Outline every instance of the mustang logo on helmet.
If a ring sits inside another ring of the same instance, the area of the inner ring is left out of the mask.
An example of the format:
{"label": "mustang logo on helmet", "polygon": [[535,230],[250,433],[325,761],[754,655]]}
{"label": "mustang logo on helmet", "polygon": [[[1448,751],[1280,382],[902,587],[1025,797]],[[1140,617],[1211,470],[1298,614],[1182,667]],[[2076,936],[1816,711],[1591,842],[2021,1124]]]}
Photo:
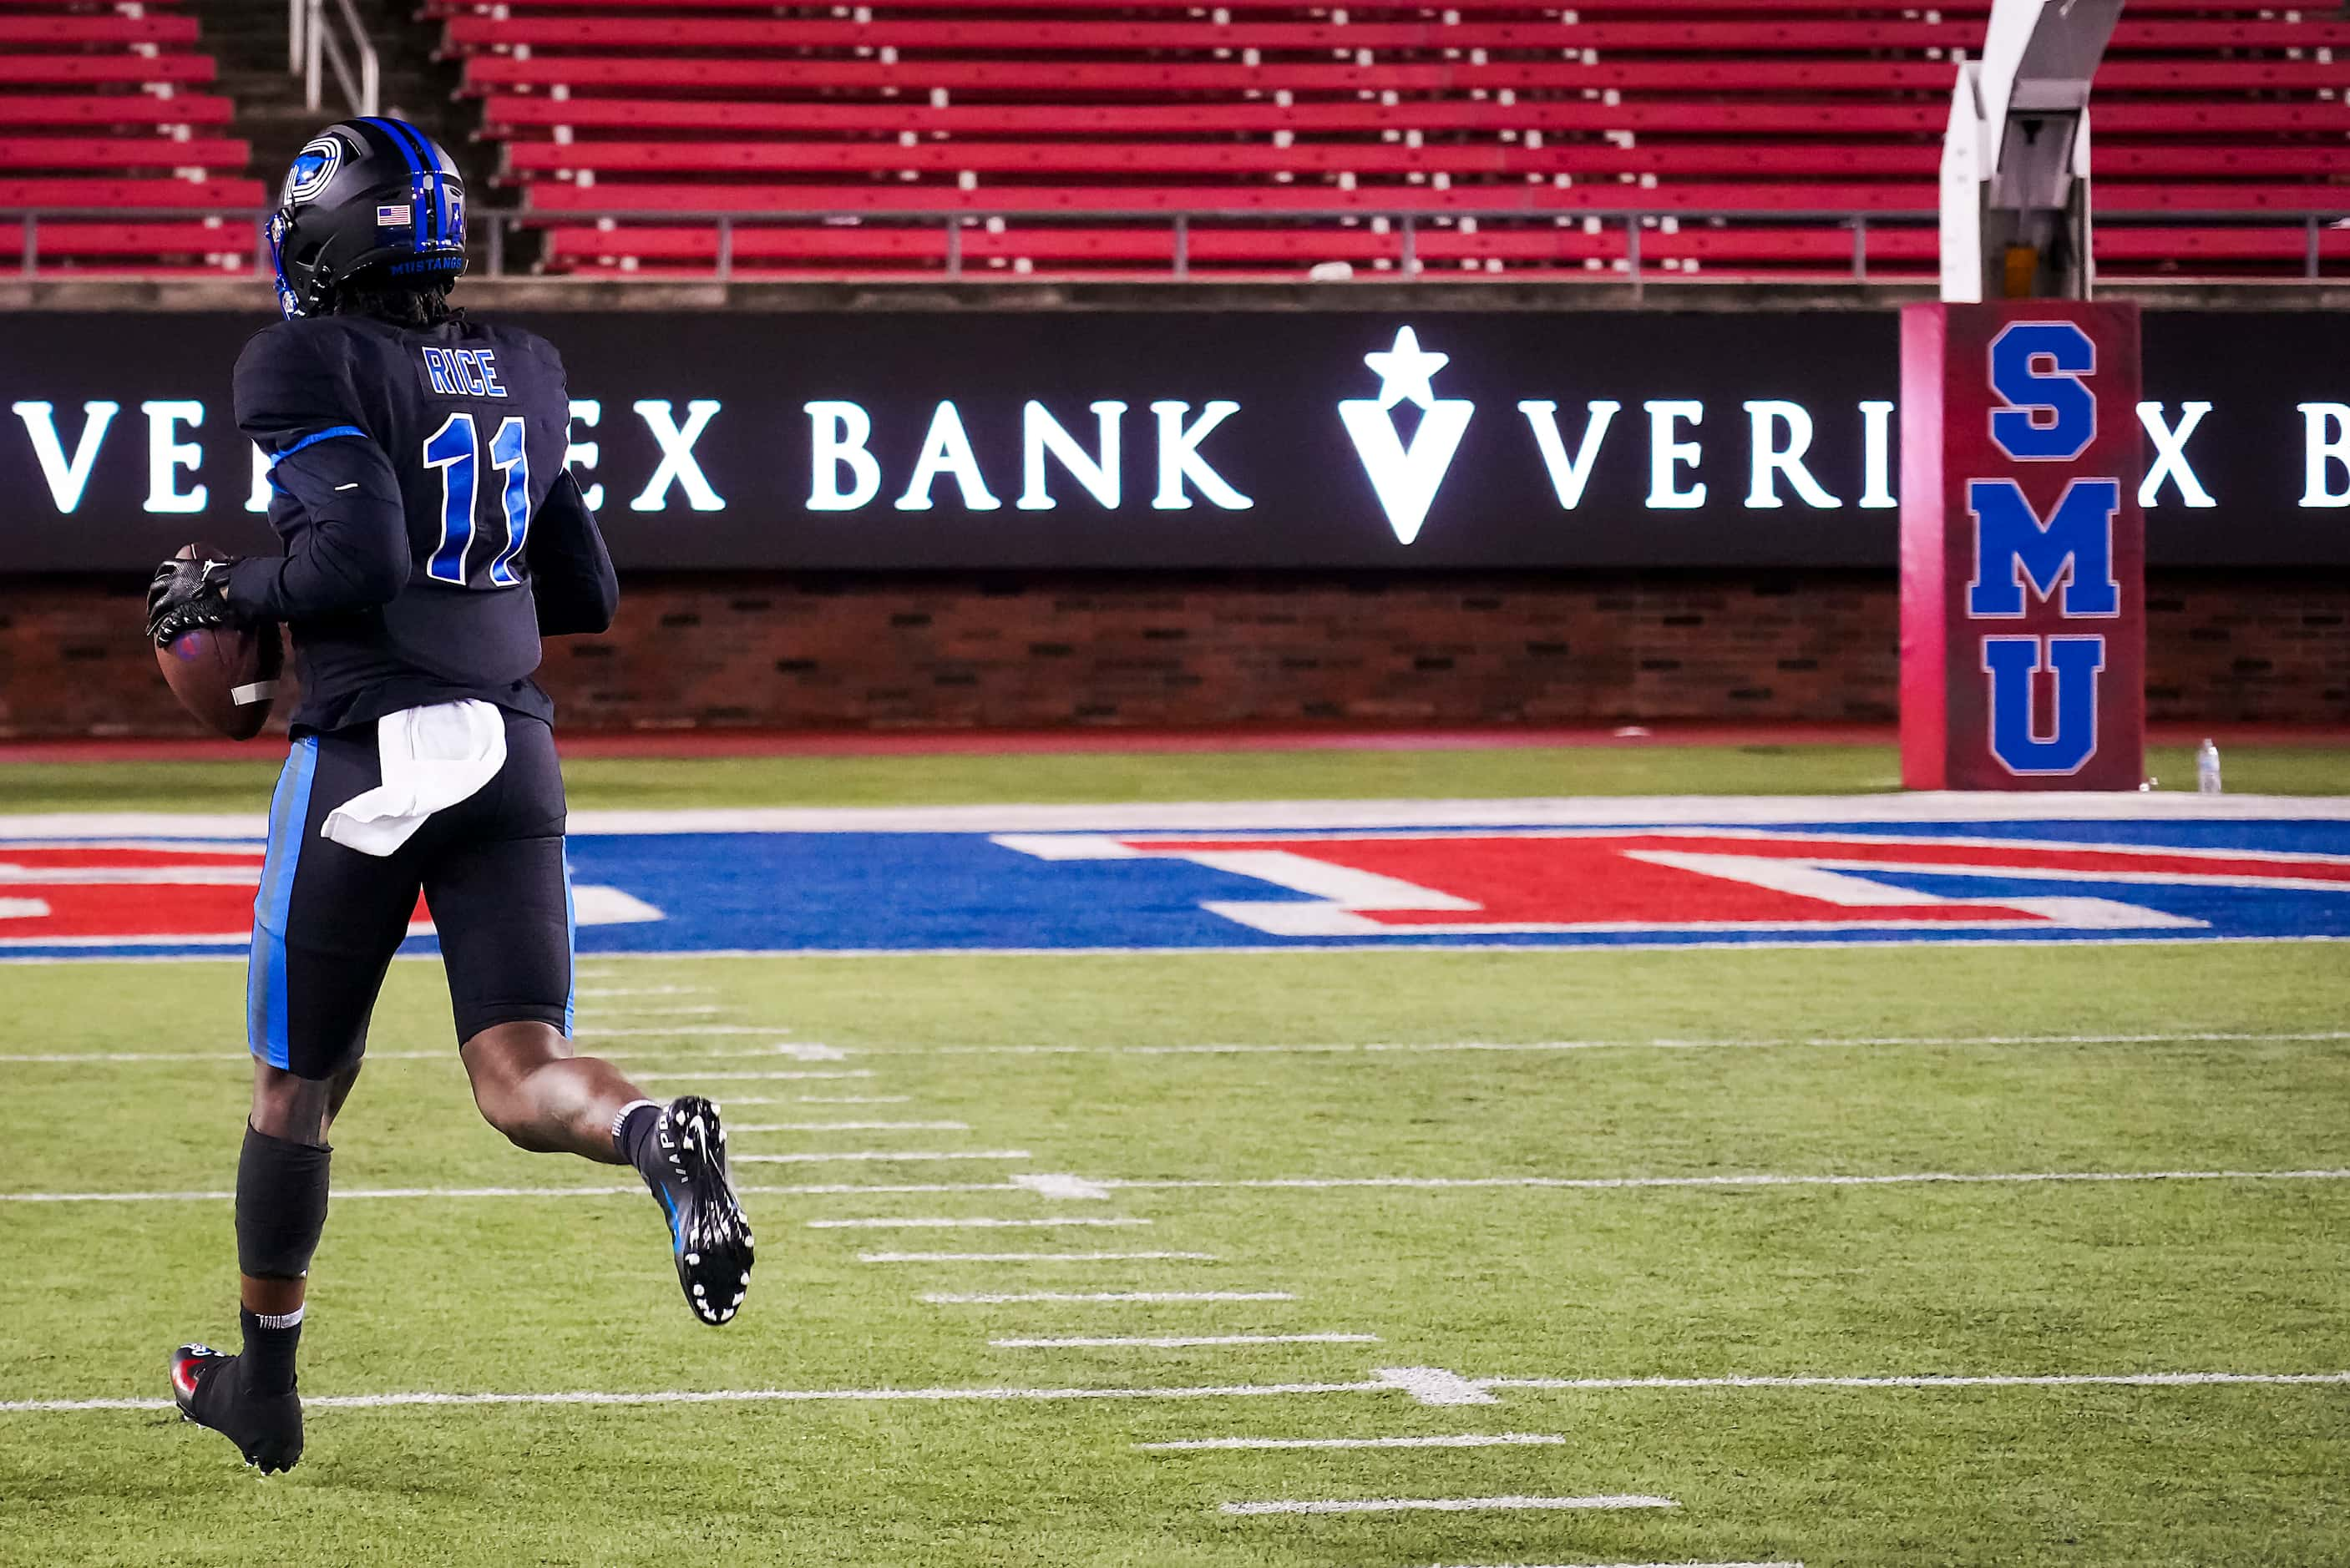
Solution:
{"label": "mustang logo on helmet", "polygon": [[342,162],[342,143],[331,135],[322,135],[305,145],[290,167],[285,182],[282,202],[288,206],[311,201],[325,188]]}

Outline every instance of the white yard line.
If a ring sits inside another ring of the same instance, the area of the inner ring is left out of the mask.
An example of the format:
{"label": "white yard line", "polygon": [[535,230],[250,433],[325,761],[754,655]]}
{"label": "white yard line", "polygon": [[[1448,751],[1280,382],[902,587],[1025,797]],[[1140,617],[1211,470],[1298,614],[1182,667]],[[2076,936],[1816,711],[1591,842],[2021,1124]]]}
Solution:
{"label": "white yard line", "polygon": [[[1391,1384],[1347,1382],[1062,1388],[1003,1386],[800,1390],[762,1389],[445,1393],[424,1391],[338,1396],[306,1394],[303,1404],[309,1409],[489,1406],[621,1406],[795,1402],[964,1402],[1094,1400],[1167,1400],[1394,1393]],[[2105,1386],[2166,1387],[2223,1386],[2350,1386],[2350,1371],[2300,1374],[2217,1372],[1962,1376],[1935,1376],[1607,1379],[1476,1379],[1485,1386],[1586,1390],[1760,1388],[1763,1389],[2002,1387]],[[102,1411],[169,1411],[174,1407],[167,1398],[99,1398],[0,1400],[0,1414]]]}
{"label": "white yard line", "polygon": [[[574,811],[567,826],[576,835],[759,832],[1063,832],[1283,830],[1509,826],[2121,820],[2350,820],[2350,799],[2230,794],[2210,795],[2183,792],[2069,792],[2060,796],[2029,793],[1906,792],[1856,795],[1542,797],[1472,800],[1378,800],[604,811]],[[0,838],[53,839],[167,837],[259,840],[266,834],[266,815],[257,810],[240,814],[74,813],[0,816]],[[598,964],[628,955],[598,953]]]}
{"label": "white yard line", "polygon": [[[1024,1388],[998,1386],[803,1390],[776,1389],[447,1393],[428,1391],[340,1396],[304,1394],[304,1409],[528,1406],[637,1406],[825,1402],[1001,1402],[1283,1397],[1361,1392],[1373,1386],[1347,1383],[1295,1383],[1155,1387]],[[92,1399],[0,1401],[0,1415],[113,1410],[169,1411],[175,1407],[171,1400],[142,1398],[96,1398]]]}
{"label": "white yard line", "polygon": [[[808,1062],[827,1062],[846,1060],[846,1054],[829,1046],[816,1047],[784,1043],[763,1046],[727,1048],[689,1044],[689,1052],[661,1052],[653,1055],[654,1047],[645,1044],[622,1045],[616,1051],[598,1051],[611,1059],[627,1063],[633,1069],[640,1064],[648,1067],[657,1062],[671,1074],[691,1073],[704,1061],[756,1059]],[[588,1031],[574,1037],[585,1037]]]}
{"label": "white yard line", "polygon": [[[248,1060],[247,1053],[210,1052],[182,1053],[52,1053],[0,1054],[0,1063],[21,1064],[134,1064],[207,1062],[224,1064]],[[374,1054],[379,1060],[390,1054]]]}
{"label": "white yard line", "polygon": [[1580,1039],[1519,1042],[1481,1041],[1264,1044],[1221,1043],[1159,1044],[984,1044],[858,1048],[859,1056],[957,1054],[1170,1056],[1242,1054],[1400,1054],[1463,1053],[1544,1054],[1623,1050],[1681,1050],[1865,1047],[1989,1047],[2111,1044],[2262,1044],[2350,1041],[2350,1030],[2311,1030],[2278,1032],[2181,1032],[1948,1036],[1804,1036],[1699,1039]]}
{"label": "white yard line", "polygon": [[[2204,1181],[2338,1181],[2350,1179],[2350,1168],[2261,1170],[2180,1170],[2129,1172],[1929,1173],[1864,1175],[1750,1174],[1572,1178],[1528,1176],[1443,1178],[1399,1176],[1251,1179],[1103,1179],[1091,1184],[1110,1190],[1238,1189],[1314,1190],[1382,1189],[1469,1191],[1507,1189],[1627,1190],[1767,1188],[1807,1189],[1910,1185],[2081,1185]],[[640,1186],[598,1187],[426,1187],[337,1189],[336,1199],[550,1198],[639,1194]],[[743,1186],[738,1191],[799,1195],[871,1193],[1035,1193],[1039,1189],[1016,1178],[1005,1181],[908,1185]],[[224,1189],[181,1190],[0,1192],[0,1202],[109,1202],[224,1200],[234,1195]],[[899,1159],[1026,1158],[1016,1151],[983,1151],[979,1154],[906,1154],[859,1151],[853,1155],[733,1156],[735,1162],[807,1162],[830,1158]],[[995,1222],[1073,1225],[1107,1222],[1099,1220],[999,1220]]]}
{"label": "white yard line", "polygon": [[[582,1038],[642,1038],[663,1039],[704,1035],[736,1035],[787,1036],[794,1033],[789,1027],[778,1025],[685,1024],[675,1027],[581,1028],[574,1031],[575,1036]],[[832,1049],[810,1044],[809,1049]]]}
{"label": "white yard line", "polygon": [[[244,1065],[251,1061],[250,1052],[224,1050],[203,1052],[48,1053],[0,1054],[0,1064],[114,1064],[206,1063]],[[454,1046],[442,1050],[394,1050],[369,1052],[365,1059],[369,1062],[400,1061],[427,1061],[448,1062],[456,1060],[456,1050]]]}
{"label": "white yard line", "polygon": [[1227,1450],[1471,1448],[1510,1446],[1558,1446],[1566,1443],[1565,1436],[1544,1434],[1451,1434],[1448,1435],[1356,1438],[1280,1438],[1235,1437],[1136,1443],[1131,1446],[1138,1451],[1173,1452]]}
{"label": "white yard line", "polygon": [[[671,1050],[647,1044],[623,1044],[616,1054],[631,1061],[657,1059],[680,1071],[692,1069],[697,1059],[742,1058],[763,1057],[812,1063],[844,1062],[849,1054],[828,1044],[777,1041],[764,1045],[743,1047],[714,1046],[680,1033],[678,1049]],[[579,1037],[592,1037],[594,1031],[582,1031]]]}
{"label": "white yard line", "polygon": [[[895,1105],[910,1103],[913,1097],[910,1096],[827,1096],[804,1095],[794,1097],[794,1103],[807,1105]],[[728,1103],[751,1104],[784,1103],[776,1100],[747,1098]]]}
{"label": "white yard line", "polygon": [[2135,1172],[1910,1173],[1871,1175],[1819,1175],[1758,1173],[1711,1176],[1568,1178],[1527,1176],[1455,1178],[1383,1176],[1347,1178],[1204,1179],[1100,1179],[1098,1185],[1117,1190],[1202,1189],[1612,1189],[1801,1187],[1861,1187],[1918,1184],[2077,1184],[2241,1180],[2350,1180],[2350,1168],[2313,1168],[2294,1170],[2179,1170]]}
{"label": "white yard line", "polygon": [[781,1186],[735,1185],[737,1193],[766,1193],[807,1196],[853,1196],[877,1194],[952,1194],[968,1193],[1002,1194],[1017,1190],[1006,1184],[960,1182],[910,1183],[878,1183],[857,1182]]}
{"label": "white yard line", "polygon": [[1068,1263],[1120,1261],[1180,1261],[1215,1262],[1218,1255],[1206,1252],[1173,1251],[1128,1251],[1045,1252],[950,1252],[880,1251],[861,1253],[858,1261],[868,1263],[924,1263],[1005,1262]]}
{"label": "white yard line", "polygon": [[1227,1515],[1339,1514],[1404,1511],[1471,1511],[1534,1510],[1608,1510],[1678,1508],[1679,1504],[1669,1498],[1635,1494],[1604,1494],[1578,1497],[1514,1495],[1475,1498],[1336,1500],[1288,1500],[1223,1503],[1219,1511]]}
{"label": "white yard line", "polygon": [[[641,1028],[618,1029],[608,1026],[614,1023],[638,1026],[646,1021],[673,1018],[712,1017],[733,1010],[725,1006],[708,1004],[669,1007],[658,1006],[633,1008],[594,1008],[585,1010],[592,1023],[585,1031],[590,1033],[617,1034],[627,1033],[648,1033]],[[716,1030],[716,1025],[689,1024],[675,1031],[681,1034]]]}
{"label": "white yard line", "polygon": [[703,995],[712,994],[712,988],[671,985],[609,988],[582,987],[574,991],[575,997],[601,999],[619,997]]}
{"label": "white yard line", "polygon": [[770,1163],[791,1164],[860,1162],[884,1162],[905,1163],[965,1161],[1024,1161],[1034,1158],[1028,1150],[933,1151],[865,1150],[772,1154],[732,1154],[731,1158],[733,1164]]}
{"label": "white yard line", "polygon": [[691,1078],[698,1082],[721,1081],[806,1081],[871,1079],[877,1075],[868,1069],[770,1071],[738,1071],[705,1072],[691,1066],[649,1069],[633,1067],[629,1070],[637,1076],[643,1078]]}
{"label": "white yard line", "polygon": [[2285,1374],[2213,1372],[2020,1375],[1750,1376],[1710,1377],[1581,1378],[1499,1377],[1472,1380],[1482,1388],[1574,1391],[1627,1391],[1659,1389],[1968,1388],[2102,1386],[2160,1387],[2240,1385],[2350,1385],[2350,1372]]}
{"label": "white yard line", "polygon": [[733,1125],[725,1129],[731,1134],[774,1133],[820,1133],[862,1131],[970,1131],[969,1124],[959,1121],[919,1121],[851,1120],[847,1121]]}
{"label": "white yard line", "polygon": [[891,1218],[880,1217],[807,1220],[805,1224],[810,1229],[970,1229],[1147,1226],[1154,1222],[1148,1218],[1088,1216],[1077,1217],[1025,1219],[986,1217],[933,1217]]}
{"label": "white yard line", "polygon": [[[705,1051],[708,1058],[778,1056],[794,1060],[838,1060],[852,1057],[989,1054],[1035,1056],[1071,1055],[1171,1056],[1264,1054],[1355,1054],[1403,1056],[1454,1053],[1543,1054],[1605,1051],[1673,1051],[1867,1048],[1974,1048],[2126,1044],[2330,1044],[2350,1041],[2350,1030],[2264,1032],[2214,1031],[2002,1035],[1603,1039],[1516,1042],[1481,1041],[1268,1044],[1221,1043],[1141,1045],[1085,1044],[949,1045],[931,1047],[840,1047],[787,1043],[751,1049]],[[45,1053],[0,1054],[0,1064],[244,1063],[247,1052]],[[449,1060],[453,1050],[369,1052],[367,1060]],[[744,1076],[700,1073],[664,1054],[665,1067],[640,1071],[642,1076]],[[868,1072],[800,1076],[871,1076]]]}
{"label": "white yard line", "polygon": [[1377,1334],[1329,1333],[1322,1334],[1139,1336],[1003,1337],[989,1340],[992,1348],[1066,1348],[1117,1347],[1169,1348],[1244,1346],[1295,1344],[1379,1343]]}
{"label": "white yard line", "polygon": [[[146,1064],[205,1062],[242,1064],[251,1059],[248,1051],[166,1052],[52,1053],[0,1054],[0,1064]],[[702,1054],[705,1059],[760,1059],[828,1061],[844,1059],[846,1054],[834,1048],[781,1044],[754,1048],[707,1048]],[[454,1047],[442,1050],[386,1050],[367,1052],[365,1060],[373,1064],[388,1061],[452,1061],[457,1057]],[[639,1068],[636,1048],[624,1048],[619,1057],[642,1076],[700,1075],[694,1062],[680,1063],[675,1056],[663,1056],[664,1068]],[[869,1072],[859,1075],[802,1075],[821,1076],[871,1075]]]}
{"label": "white yard line", "polygon": [[1045,1292],[1017,1293],[924,1293],[919,1299],[931,1304],[1087,1303],[1186,1303],[1255,1302],[1288,1302],[1299,1299],[1292,1293],[1262,1291],[1153,1292],[1149,1291],[1079,1293]]}
{"label": "white yard line", "polygon": [[[506,1186],[336,1189],[335,1200],[403,1199],[555,1199],[634,1197],[647,1193],[641,1184],[568,1187],[521,1187]],[[1019,1190],[1004,1183],[846,1183],[769,1185],[736,1183],[739,1194],[799,1196],[866,1196],[893,1194],[1006,1194]],[[229,1189],[104,1192],[0,1193],[0,1202],[69,1203],[73,1202],[231,1201],[235,1194]]]}

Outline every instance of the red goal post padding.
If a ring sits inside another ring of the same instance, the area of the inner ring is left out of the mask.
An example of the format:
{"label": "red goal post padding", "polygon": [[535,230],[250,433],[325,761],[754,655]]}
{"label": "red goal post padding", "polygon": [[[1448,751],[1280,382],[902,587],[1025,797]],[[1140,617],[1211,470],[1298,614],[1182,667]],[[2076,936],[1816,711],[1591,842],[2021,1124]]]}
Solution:
{"label": "red goal post padding", "polygon": [[1986,305],[1910,305],[1902,311],[1901,740],[1904,785],[1929,789],[2131,789],[2142,781],[2145,702],[2144,531],[2140,509],[2139,326],[2136,306],[2015,300]]}

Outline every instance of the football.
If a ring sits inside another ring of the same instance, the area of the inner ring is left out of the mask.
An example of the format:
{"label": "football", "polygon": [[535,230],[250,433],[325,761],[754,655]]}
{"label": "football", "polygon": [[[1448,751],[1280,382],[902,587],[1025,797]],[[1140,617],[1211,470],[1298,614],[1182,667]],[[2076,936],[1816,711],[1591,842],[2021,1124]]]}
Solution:
{"label": "football", "polygon": [[[192,629],[155,650],[165,680],[182,706],[209,729],[234,740],[250,740],[264,727],[273,708],[284,660],[280,630],[274,622],[258,626]],[[194,559],[230,554],[203,544],[192,544],[179,551],[177,558]]]}

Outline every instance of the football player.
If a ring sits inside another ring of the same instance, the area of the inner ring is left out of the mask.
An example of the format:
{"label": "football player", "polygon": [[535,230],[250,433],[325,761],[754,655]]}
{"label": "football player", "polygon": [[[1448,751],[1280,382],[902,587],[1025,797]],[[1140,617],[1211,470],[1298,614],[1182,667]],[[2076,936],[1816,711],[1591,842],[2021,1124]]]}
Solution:
{"label": "football player", "polygon": [[567,468],[568,396],[556,350],[528,331],[470,320],[446,299],[466,265],[464,183],[446,151],[403,120],[369,117],[332,125],[301,150],[268,226],[283,319],[253,337],[234,370],[238,426],[274,460],[269,518],[283,556],[163,563],[151,586],[148,633],[161,646],[192,628],[276,621],[290,626],[301,688],[289,758],[275,794],[249,966],[247,1020],[255,1083],[235,1188],[242,1354],[183,1345],[169,1361],[173,1395],[184,1417],[224,1434],[264,1472],[290,1469],[304,1449],[296,1367],[308,1269],[328,1213],[330,1127],[358,1077],[373,1002],[423,893],[442,947],[462,1059],[482,1115],[518,1147],[635,1166],[665,1211],[679,1280],[701,1321],[722,1324],[741,1308],[753,1261],[753,1235],[732,1189],[717,1107],[695,1095],[656,1104],[609,1064],[573,1054],[573,917],[565,850],[566,805],[546,695],[533,680],[544,636],[604,631],[616,610],[617,581],[594,517]]}

